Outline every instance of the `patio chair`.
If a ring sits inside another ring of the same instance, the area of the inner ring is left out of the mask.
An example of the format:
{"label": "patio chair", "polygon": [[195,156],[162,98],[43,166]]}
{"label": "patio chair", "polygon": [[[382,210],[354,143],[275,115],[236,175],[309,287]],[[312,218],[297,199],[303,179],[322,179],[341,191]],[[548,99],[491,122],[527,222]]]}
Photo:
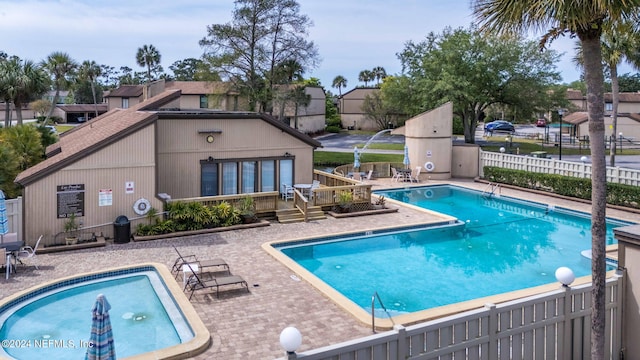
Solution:
{"label": "patio chair", "polygon": [[189,255],[183,256],[178,250],[175,245],[172,246],[178,255],[178,257],[175,261],[171,270],[172,273],[174,273],[174,278],[177,278],[179,273],[183,270],[185,265],[193,263],[198,263],[198,271],[205,272],[225,272],[230,274],[230,268],[226,261],[220,258],[209,259],[205,260],[200,260],[194,255]]}
{"label": "patio chair", "polygon": [[373,170],[369,170],[366,175],[364,180],[369,181],[371,180],[373,172]]}
{"label": "patio chair", "polygon": [[391,166],[392,176],[392,180],[394,180],[397,182],[404,176],[402,173],[398,172],[396,168],[392,167]]}
{"label": "patio chair", "polygon": [[320,181],[318,180],[313,180],[312,183],[310,190],[309,189],[310,198],[313,199],[314,195],[314,189],[320,188]]}
{"label": "patio chair", "polygon": [[28,262],[33,262],[36,269],[40,269],[38,267],[37,251],[39,244],[43,237],[41,234],[34,247],[28,246],[23,246],[15,255],[17,260],[23,264],[24,264],[23,259],[29,259]]}
{"label": "patio chair", "polygon": [[420,181],[419,176],[421,172],[421,166],[417,166],[412,172],[409,176],[409,180],[412,182],[416,182],[416,183]]}
{"label": "patio chair", "polygon": [[294,188],[291,186],[283,183],[281,186],[281,196],[284,201],[285,199],[285,203],[288,199],[293,199],[294,195]]}
{"label": "patio chair", "polygon": [[237,275],[227,275],[219,277],[212,277],[208,279],[205,279],[196,272],[188,262],[186,265],[190,268],[192,274],[186,284],[185,290],[189,290],[190,292],[189,299],[190,301],[195,291],[210,289],[216,288],[216,297],[219,298],[220,286],[239,285],[245,288],[249,293],[248,283],[241,277]]}

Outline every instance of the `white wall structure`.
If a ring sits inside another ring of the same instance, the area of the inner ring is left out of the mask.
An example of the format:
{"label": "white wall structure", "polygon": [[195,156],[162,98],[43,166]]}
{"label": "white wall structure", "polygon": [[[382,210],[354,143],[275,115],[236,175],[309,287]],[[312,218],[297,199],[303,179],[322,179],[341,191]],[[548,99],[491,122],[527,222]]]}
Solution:
{"label": "white wall structure", "polygon": [[453,104],[449,102],[439,107],[418,115],[406,121],[404,126],[394,130],[391,134],[401,134],[405,136],[405,142],[409,151],[410,166],[412,169],[418,166],[422,167],[420,177],[421,180],[427,180],[431,179],[443,180],[451,178],[452,148]]}

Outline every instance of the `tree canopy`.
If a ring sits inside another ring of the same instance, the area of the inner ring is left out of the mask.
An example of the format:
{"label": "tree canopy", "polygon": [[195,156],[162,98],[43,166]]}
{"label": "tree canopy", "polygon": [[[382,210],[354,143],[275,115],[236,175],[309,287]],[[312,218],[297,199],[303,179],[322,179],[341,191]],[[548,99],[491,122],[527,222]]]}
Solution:
{"label": "tree canopy", "polygon": [[551,85],[560,80],[560,74],[554,68],[559,56],[554,50],[540,52],[535,42],[528,41],[516,36],[483,36],[475,29],[455,29],[447,28],[440,34],[431,33],[421,42],[407,42],[403,51],[397,54],[402,64],[403,75],[384,82],[381,88],[385,100],[396,103],[400,112],[412,116],[451,101],[454,105],[454,114],[462,120],[466,142],[473,143],[476,124],[490,108],[498,106],[507,108],[519,118],[529,120],[548,110],[557,99],[550,96],[548,91]]}
{"label": "tree canopy", "polygon": [[300,14],[300,7],[296,0],[236,0],[231,22],[224,24],[214,24],[207,27],[207,34],[199,43],[205,50],[204,58],[219,72],[222,79],[234,82],[241,91],[248,96],[250,110],[256,110],[256,106],[260,105],[264,111],[271,100],[272,92],[278,76],[277,71],[287,61],[295,61],[303,70],[314,68],[319,60],[317,49],[313,42],[307,40],[308,30],[312,23],[306,15]]}

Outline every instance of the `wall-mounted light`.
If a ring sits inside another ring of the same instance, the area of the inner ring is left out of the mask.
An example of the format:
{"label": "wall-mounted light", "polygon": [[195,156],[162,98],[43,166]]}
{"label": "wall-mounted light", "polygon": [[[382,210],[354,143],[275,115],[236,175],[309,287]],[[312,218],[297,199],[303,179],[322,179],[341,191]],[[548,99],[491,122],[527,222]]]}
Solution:
{"label": "wall-mounted light", "polygon": [[209,156],[207,160],[210,162],[213,162],[214,160],[215,159],[211,156]]}
{"label": "wall-mounted light", "polygon": [[292,157],[293,155],[291,153],[287,152],[285,152],[284,157]]}

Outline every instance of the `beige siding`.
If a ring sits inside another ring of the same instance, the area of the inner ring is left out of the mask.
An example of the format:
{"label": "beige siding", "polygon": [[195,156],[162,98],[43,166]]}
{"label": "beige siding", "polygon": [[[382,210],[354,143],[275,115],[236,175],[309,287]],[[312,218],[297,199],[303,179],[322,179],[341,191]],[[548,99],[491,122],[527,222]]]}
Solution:
{"label": "beige siding", "polygon": [[454,145],[453,147],[451,175],[455,178],[474,178],[479,176],[479,153],[480,147],[473,144],[466,144],[462,145]]}
{"label": "beige siding", "polygon": [[[209,119],[205,120],[158,120],[158,148],[157,163],[159,171],[158,176],[158,192],[168,193],[172,198],[180,198],[200,196],[200,161],[205,160],[210,156],[216,159],[257,159],[267,157],[282,157],[287,152],[295,156],[295,182],[312,182],[312,163],[313,149],[308,145],[260,119],[239,119],[217,120]],[[212,133],[215,139],[213,143],[207,143],[206,138],[208,134],[198,133],[199,130],[218,130],[222,133]]]}
{"label": "beige siding", "polygon": [[[153,207],[161,209],[163,204],[155,198],[154,126],[149,126],[65,168],[26,187],[24,196],[25,210],[29,220],[25,225],[25,239],[36,239],[40,234],[44,234],[44,244],[52,243],[55,235],[63,230],[64,219],[57,219],[57,201],[56,190],[58,185],[81,184],[85,185],[84,204],[85,215],[77,219],[85,226],[90,226],[113,222],[118,215],[125,215],[130,218],[137,217],[133,210],[133,203],[140,198],[147,198]],[[98,206],[100,189],[112,189],[113,204],[109,206]],[[125,194],[125,184],[128,180],[134,182],[134,194]]]}
{"label": "beige siding", "polygon": [[[620,132],[622,132],[625,138],[631,138],[635,141],[640,140],[640,123],[632,119],[623,116],[619,116],[617,120],[617,133],[614,137],[618,138]],[[589,135],[588,124],[588,120],[578,125],[578,131],[576,135],[581,138],[581,137]],[[605,127],[605,137],[608,139],[612,134],[612,117],[604,117]],[[624,141],[623,144],[624,147]]]}

